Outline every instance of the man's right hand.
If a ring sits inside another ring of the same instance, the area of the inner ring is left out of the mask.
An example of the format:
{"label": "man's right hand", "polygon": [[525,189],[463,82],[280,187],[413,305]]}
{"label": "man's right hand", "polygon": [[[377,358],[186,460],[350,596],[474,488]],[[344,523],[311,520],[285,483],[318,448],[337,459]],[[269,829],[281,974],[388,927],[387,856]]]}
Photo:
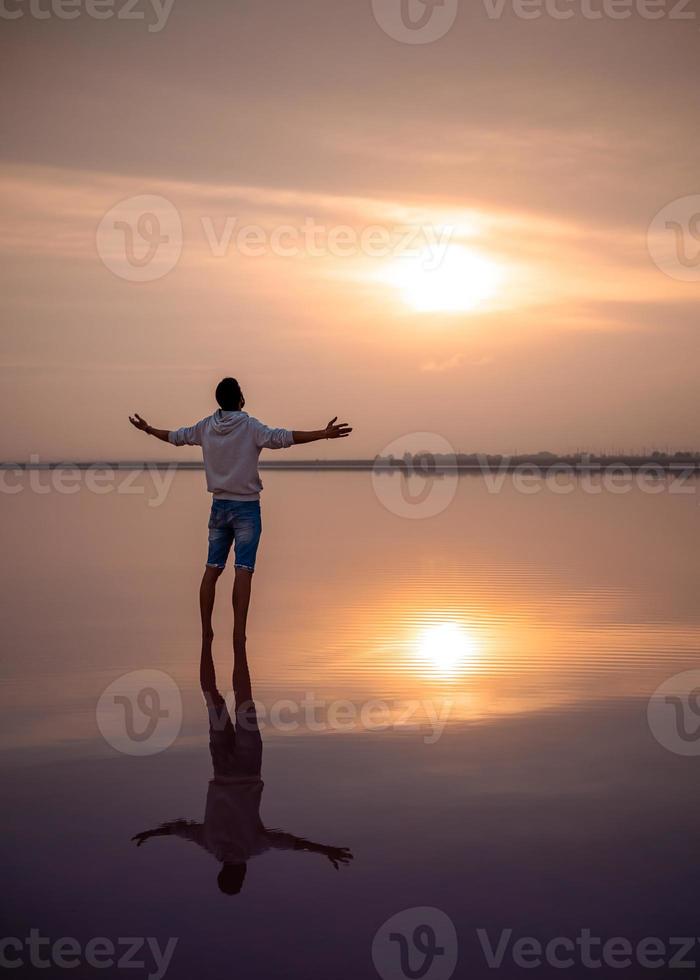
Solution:
{"label": "man's right hand", "polygon": [[343,438],[349,436],[353,429],[345,422],[337,423],[337,417],[330,420],[325,429],[325,438],[330,439]]}

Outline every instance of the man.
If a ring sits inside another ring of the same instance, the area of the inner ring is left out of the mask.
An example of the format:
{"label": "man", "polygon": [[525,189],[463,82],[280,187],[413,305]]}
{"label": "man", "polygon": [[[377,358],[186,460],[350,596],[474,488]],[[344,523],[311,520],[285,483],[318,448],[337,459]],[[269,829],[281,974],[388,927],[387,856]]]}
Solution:
{"label": "man", "polygon": [[245,400],[237,379],[228,377],[219,382],[215,394],[219,408],[215,413],[191,426],[172,431],[153,428],[137,414],[128,418],[131,424],[150,435],[176,446],[197,445],[202,447],[208,488],[213,497],[209,526],[209,549],[206,567],[200,587],[200,606],[202,630],[202,651],[211,650],[213,639],[212,620],[216,583],[226,564],[231,545],[235,544],[235,575],[233,591],[234,630],[233,635],[234,658],[233,685],[239,704],[250,700],[250,691],[238,663],[245,663],[246,622],[250,599],[251,583],[261,532],[260,493],[262,486],[258,470],[258,458],[262,448],[279,449],[324,439],[345,438],[353,431],[350,427],[334,418],[322,430],[304,431],[270,428],[243,411]]}
{"label": "man", "polygon": [[[249,859],[270,850],[293,850],[319,854],[327,858],[336,869],[351,862],[354,857],[348,848],[321,844],[279,830],[266,828],[260,817],[260,806],[264,784],[261,777],[262,743],[254,705],[242,701],[238,689],[234,690],[236,698],[235,726],[230,717],[224,699],[217,688],[215,670],[210,650],[203,650],[200,671],[201,686],[209,716],[209,744],[213,768],[213,777],[209,783],[203,822],[175,820],[137,834],[132,839],[140,846],[153,837],[174,836],[196,843],[213,856],[221,865],[217,878],[219,889],[226,895],[238,894],[242,888]],[[244,652],[241,673],[247,675],[247,664]],[[249,678],[245,685],[250,690]]]}

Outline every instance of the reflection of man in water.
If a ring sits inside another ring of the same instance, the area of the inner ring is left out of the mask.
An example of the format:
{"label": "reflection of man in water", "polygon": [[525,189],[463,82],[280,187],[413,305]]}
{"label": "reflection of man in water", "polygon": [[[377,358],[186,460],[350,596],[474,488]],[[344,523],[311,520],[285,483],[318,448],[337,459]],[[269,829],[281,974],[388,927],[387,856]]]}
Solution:
{"label": "reflection of man in water", "polygon": [[[216,687],[211,653],[203,654],[201,671],[202,687],[209,715],[209,735],[214,774],[209,784],[203,823],[177,820],[138,834],[133,839],[140,846],[151,837],[174,835],[198,844],[214,856],[222,865],[217,880],[221,891],[230,895],[240,893],[246,873],[248,859],[271,849],[301,850],[321,854],[328,858],[336,869],[352,860],[350,849],[319,844],[281,831],[266,828],[259,817],[263,785],[261,777],[262,743],[253,701],[237,703],[234,725],[224,700]],[[250,684],[246,663],[246,687]]]}

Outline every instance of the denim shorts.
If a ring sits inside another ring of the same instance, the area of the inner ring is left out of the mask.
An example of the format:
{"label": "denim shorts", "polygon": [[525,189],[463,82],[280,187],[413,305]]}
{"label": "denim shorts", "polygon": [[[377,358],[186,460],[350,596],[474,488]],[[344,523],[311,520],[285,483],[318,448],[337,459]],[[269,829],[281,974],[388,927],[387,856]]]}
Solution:
{"label": "denim shorts", "polygon": [[235,778],[260,776],[261,772],[263,748],[255,708],[249,708],[241,713],[235,712],[235,726],[224,700],[208,704],[210,750],[215,777]]}
{"label": "denim shorts", "polygon": [[231,547],[235,543],[235,566],[254,571],[256,556],[262,530],[260,500],[241,501],[213,499],[209,523],[209,543],[207,565],[221,569],[225,567]]}

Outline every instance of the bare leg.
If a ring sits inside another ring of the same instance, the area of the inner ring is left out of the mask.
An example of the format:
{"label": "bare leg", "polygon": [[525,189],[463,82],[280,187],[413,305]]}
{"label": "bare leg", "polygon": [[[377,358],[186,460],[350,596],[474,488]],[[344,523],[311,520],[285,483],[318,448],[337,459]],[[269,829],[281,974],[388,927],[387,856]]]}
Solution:
{"label": "bare leg", "polygon": [[202,630],[202,642],[200,668],[200,682],[204,694],[216,692],[216,682],[214,666],[212,655],[213,630],[212,625],[212,616],[215,598],[216,583],[223,570],[207,565],[201,582],[199,595]]}
{"label": "bare leg", "polygon": [[233,591],[233,610],[234,618],[233,641],[234,660],[233,669],[233,688],[237,708],[252,700],[251,683],[247,660],[246,641],[246,633],[247,617],[251,593],[252,571],[241,567],[236,567]]}

